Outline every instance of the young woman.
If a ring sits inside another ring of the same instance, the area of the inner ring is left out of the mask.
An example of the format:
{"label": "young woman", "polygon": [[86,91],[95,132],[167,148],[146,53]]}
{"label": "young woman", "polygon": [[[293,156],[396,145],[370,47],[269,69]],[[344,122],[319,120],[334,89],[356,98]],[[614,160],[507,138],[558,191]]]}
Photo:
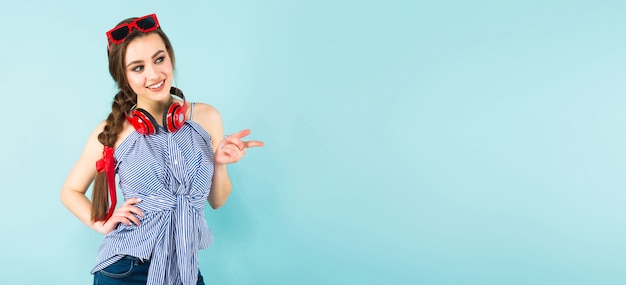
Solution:
{"label": "young woman", "polygon": [[[224,136],[220,113],[208,104],[188,102],[180,90],[172,86],[174,63],[174,53],[169,39],[161,29],[156,14],[124,20],[107,33],[109,70],[119,89],[113,101],[111,114],[91,134],[81,156],[69,174],[62,188],[61,199],[64,205],[85,224],[106,236],[99,250],[96,265],[92,270],[95,284],[204,284],[197,263],[198,250],[208,247],[212,241],[212,234],[207,225],[203,211],[206,200],[214,210],[223,205],[230,194],[232,186],[225,165],[241,160],[247,148],[264,145],[259,141],[242,141],[250,130],[244,130],[236,134]],[[116,172],[124,195],[124,203],[115,210]],[[91,201],[84,195],[93,180],[94,184]]]}

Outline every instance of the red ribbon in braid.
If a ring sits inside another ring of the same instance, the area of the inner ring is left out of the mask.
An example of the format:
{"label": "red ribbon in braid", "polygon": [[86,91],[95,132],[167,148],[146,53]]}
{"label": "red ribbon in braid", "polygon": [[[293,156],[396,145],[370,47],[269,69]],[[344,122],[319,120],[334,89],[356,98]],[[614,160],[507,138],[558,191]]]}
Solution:
{"label": "red ribbon in braid", "polygon": [[114,152],[114,149],[108,146],[104,146],[103,154],[103,158],[96,162],[96,168],[98,172],[106,172],[106,175],[109,193],[111,203],[105,219],[104,218],[105,223],[112,215],[116,205],[116,196],[115,173],[115,160],[113,156]]}

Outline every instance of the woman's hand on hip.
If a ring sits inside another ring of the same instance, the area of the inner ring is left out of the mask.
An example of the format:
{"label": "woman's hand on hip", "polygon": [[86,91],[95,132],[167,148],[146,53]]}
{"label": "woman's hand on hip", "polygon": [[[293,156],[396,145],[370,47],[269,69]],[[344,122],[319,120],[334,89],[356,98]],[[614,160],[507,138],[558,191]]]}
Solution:
{"label": "woman's hand on hip", "polygon": [[119,223],[123,223],[127,225],[136,224],[134,225],[139,225],[139,220],[138,216],[142,217],[144,216],[142,210],[135,205],[141,202],[141,199],[137,198],[130,198],[124,202],[124,204],[115,210],[110,218],[106,221],[97,221],[93,223],[97,231],[104,234],[107,234],[112,231],[117,227]]}

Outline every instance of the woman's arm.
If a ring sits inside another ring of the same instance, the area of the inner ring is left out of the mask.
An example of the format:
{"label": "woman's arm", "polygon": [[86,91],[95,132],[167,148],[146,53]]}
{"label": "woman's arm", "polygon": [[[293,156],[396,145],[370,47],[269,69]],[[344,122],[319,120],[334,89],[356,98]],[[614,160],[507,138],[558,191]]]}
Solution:
{"label": "woman's arm", "polygon": [[98,140],[98,136],[104,128],[105,122],[102,122],[92,133],[88,139],[81,156],[68,175],[62,187],[60,197],[63,204],[67,208],[82,222],[91,228],[101,233],[106,234],[114,229],[121,222],[128,224],[133,223],[138,224],[139,220],[135,215],[143,215],[142,211],[134,205],[141,201],[135,198],[129,199],[124,202],[122,206],[115,210],[112,217],[106,221],[93,221],[91,218],[91,202],[85,195],[86,191],[96,175],[96,161],[102,158],[103,152],[103,146]]}
{"label": "woman's arm", "polygon": [[102,157],[103,145],[98,141],[97,137],[104,127],[105,123],[103,122],[94,130],[88,139],[82,154],[68,175],[62,188],[60,197],[63,204],[67,208],[82,222],[94,230],[98,230],[98,226],[91,219],[91,201],[84,195],[92,181],[96,173],[95,163]]}
{"label": "woman's arm", "polygon": [[[201,103],[196,103],[194,107],[194,120],[200,124],[212,137],[212,148],[216,157],[219,146],[219,144],[224,136],[222,121],[219,112],[213,107],[209,105]],[[231,192],[232,188],[232,184],[228,175],[227,168],[225,163],[218,163],[216,160],[214,167],[214,177],[213,175],[211,190],[208,197],[208,202],[213,209],[216,209],[220,207],[225,203]]]}
{"label": "woman's arm", "polygon": [[208,201],[213,210],[223,206],[230,194],[232,189],[232,183],[228,175],[226,164],[236,163],[244,156],[247,148],[257,146],[261,146],[264,144],[259,141],[242,141],[241,139],[249,134],[250,130],[245,130],[235,134],[224,137],[224,132],[221,117],[218,111],[210,105],[198,103],[194,108],[194,120],[200,124],[212,136],[212,146],[215,156],[214,174],[210,193],[208,197]]}

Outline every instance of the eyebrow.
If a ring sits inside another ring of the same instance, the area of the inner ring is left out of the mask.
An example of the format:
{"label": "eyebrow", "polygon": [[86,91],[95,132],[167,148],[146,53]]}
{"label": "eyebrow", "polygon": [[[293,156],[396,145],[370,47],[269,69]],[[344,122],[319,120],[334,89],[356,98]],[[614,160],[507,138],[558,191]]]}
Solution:
{"label": "eyebrow", "polygon": [[[141,63],[144,61],[142,60],[136,60],[131,62],[126,66],[129,67],[134,64]],[[159,50],[150,58],[154,59],[156,57],[160,54],[166,51],[162,50]]]}

